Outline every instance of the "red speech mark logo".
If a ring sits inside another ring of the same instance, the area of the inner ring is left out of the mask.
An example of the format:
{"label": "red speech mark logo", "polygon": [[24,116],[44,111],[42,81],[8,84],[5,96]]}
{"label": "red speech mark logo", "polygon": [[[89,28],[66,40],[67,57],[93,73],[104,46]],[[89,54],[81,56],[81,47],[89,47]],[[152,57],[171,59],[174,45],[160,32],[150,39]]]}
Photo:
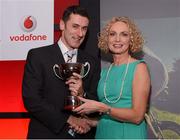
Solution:
{"label": "red speech mark logo", "polygon": [[22,20],[21,21],[21,27],[24,31],[29,32],[33,31],[36,27],[37,26],[37,22],[35,18],[36,17],[34,17],[30,15],[28,16],[24,16]]}

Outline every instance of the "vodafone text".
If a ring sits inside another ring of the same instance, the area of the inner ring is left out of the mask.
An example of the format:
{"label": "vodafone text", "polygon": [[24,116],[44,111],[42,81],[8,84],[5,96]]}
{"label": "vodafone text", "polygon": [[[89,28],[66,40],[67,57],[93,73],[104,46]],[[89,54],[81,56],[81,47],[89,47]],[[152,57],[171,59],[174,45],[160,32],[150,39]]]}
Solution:
{"label": "vodafone text", "polygon": [[42,41],[47,40],[47,35],[35,35],[31,34],[27,35],[24,34],[20,35],[10,36],[10,41]]}

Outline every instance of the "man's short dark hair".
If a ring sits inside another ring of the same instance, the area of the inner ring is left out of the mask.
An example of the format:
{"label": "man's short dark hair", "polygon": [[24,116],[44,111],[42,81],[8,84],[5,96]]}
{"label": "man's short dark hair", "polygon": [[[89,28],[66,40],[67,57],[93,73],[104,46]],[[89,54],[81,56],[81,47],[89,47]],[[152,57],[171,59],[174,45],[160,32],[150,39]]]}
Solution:
{"label": "man's short dark hair", "polygon": [[81,7],[77,5],[74,5],[69,7],[64,11],[62,19],[64,22],[68,21],[69,18],[71,14],[77,14],[81,16],[85,17],[89,19],[89,16],[85,8]]}

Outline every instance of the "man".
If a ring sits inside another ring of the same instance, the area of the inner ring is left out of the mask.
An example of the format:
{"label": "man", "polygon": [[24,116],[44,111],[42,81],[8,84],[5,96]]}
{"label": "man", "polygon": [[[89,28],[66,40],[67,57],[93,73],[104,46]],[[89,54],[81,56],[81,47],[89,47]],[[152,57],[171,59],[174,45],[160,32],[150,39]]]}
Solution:
{"label": "man", "polygon": [[[60,28],[62,31],[62,35],[58,43],[48,46],[32,49],[28,53],[24,73],[22,90],[24,105],[30,114],[31,118],[29,126],[27,138],[88,138],[94,138],[94,130],[90,127],[87,119],[85,118],[74,116],[70,113],[63,110],[64,106],[64,101],[67,96],[69,92],[73,95],[84,96],[91,99],[96,99],[96,90],[100,72],[100,66],[94,58],[81,50],[79,48],[84,39],[88,29],[89,21],[88,15],[86,11],[82,8],[78,6],[71,6],[66,9],[60,22]],[[67,55],[68,50],[74,52],[73,58],[71,58],[71,62],[75,62],[84,63],[88,62],[90,65],[90,70],[88,74],[85,78],[81,79],[81,75],[75,74],[76,78],[71,79],[65,82],[56,77],[53,70],[53,66],[56,64],[66,63],[69,59]]]}

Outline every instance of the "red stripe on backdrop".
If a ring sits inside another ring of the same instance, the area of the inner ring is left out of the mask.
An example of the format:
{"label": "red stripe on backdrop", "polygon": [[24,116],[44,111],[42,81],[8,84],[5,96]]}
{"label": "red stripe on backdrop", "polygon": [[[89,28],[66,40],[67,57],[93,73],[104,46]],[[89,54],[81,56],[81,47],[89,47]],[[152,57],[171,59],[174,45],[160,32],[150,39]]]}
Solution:
{"label": "red stripe on backdrop", "polygon": [[54,22],[55,24],[59,24],[60,19],[62,16],[63,11],[69,6],[72,5],[79,5],[79,0],[54,0]]}
{"label": "red stripe on backdrop", "polygon": [[0,112],[26,112],[26,111],[23,105],[22,98],[22,94],[21,90],[22,80],[24,68],[25,61],[0,61]]}
{"label": "red stripe on backdrop", "polygon": [[0,139],[25,139],[27,135],[28,126],[29,122],[29,119],[0,119]]}

